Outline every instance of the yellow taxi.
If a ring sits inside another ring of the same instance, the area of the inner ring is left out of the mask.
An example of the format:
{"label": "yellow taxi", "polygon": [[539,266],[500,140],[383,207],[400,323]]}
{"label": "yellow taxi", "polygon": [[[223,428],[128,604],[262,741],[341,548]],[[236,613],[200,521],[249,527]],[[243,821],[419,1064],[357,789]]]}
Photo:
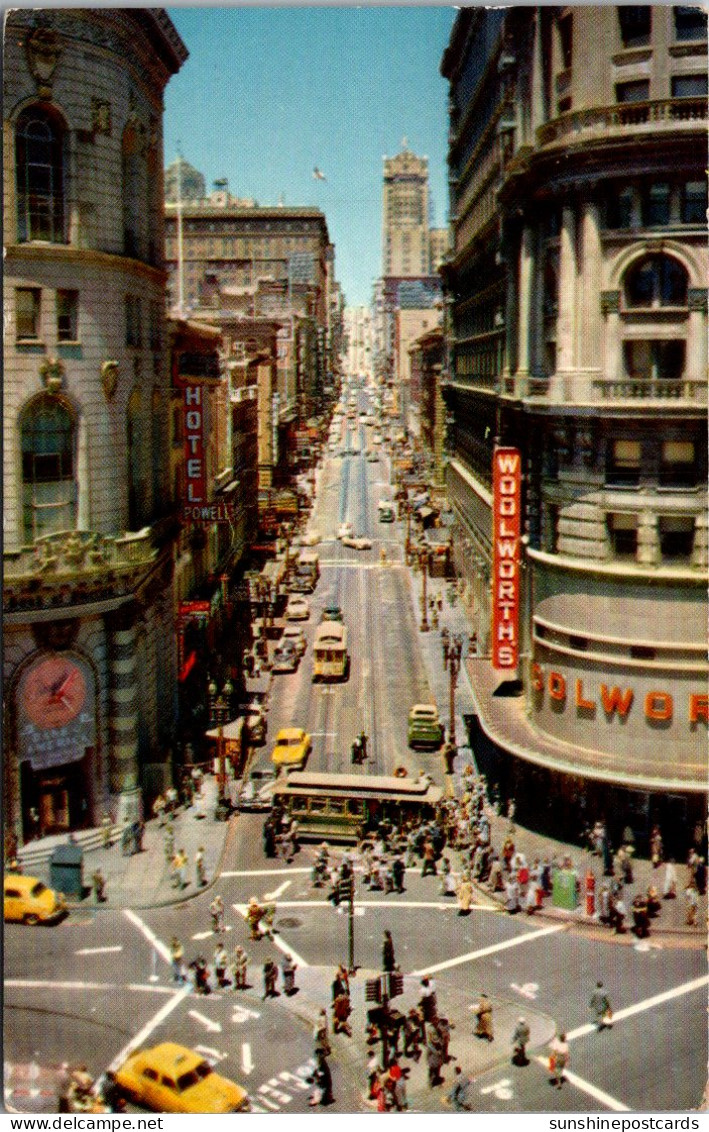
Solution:
{"label": "yellow taxi", "polygon": [[38,878],[20,874],[10,874],[4,876],[4,921],[21,922],[30,925],[55,922],[68,913],[64,895],[49,888]]}
{"label": "yellow taxi", "polygon": [[287,768],[303,768],[312,750],[311,736],[300,728],[286,728],[279,731],[276,738],[276,744],[272,753],[271,759],[275,766]]}
{"label": "yellow taxi", "polygon": [[203,1056],[177,1043],[166,1042],[131,1054],[115,1074],[118,1087],[132,1101],[153,1111],[188,1114],[209,1114],[250,1111],[250,1102],[246,1090],[232,1081],[217,1074]]}

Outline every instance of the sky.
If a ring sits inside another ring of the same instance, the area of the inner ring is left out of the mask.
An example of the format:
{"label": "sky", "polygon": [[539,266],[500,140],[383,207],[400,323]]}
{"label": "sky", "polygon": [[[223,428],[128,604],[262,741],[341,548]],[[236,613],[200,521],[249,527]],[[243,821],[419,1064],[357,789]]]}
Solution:
{"label": "sky", "polygon": [[[411,152],[428,157],[433,226],[446,226],[448,213],[446,165],[448,84],[438,72],[455,14],[454,7],[364,7],[235,7],[168,8],[168,12],[191,55],[165,91],[164,141],[166,165],[175,159],[179,149],[184,159],[204,174],[209,192],[214,180],[227,177],[232,195],[254,199],[261,205],[316,206],[324,213],[335,250],[336,276],[343,288],[348,305],[370,305],[374,280],[381,274],[381,226],[383,157],[400,153],[404,137]],[[316,166],[325,174],[325,181],[312,178]]]}

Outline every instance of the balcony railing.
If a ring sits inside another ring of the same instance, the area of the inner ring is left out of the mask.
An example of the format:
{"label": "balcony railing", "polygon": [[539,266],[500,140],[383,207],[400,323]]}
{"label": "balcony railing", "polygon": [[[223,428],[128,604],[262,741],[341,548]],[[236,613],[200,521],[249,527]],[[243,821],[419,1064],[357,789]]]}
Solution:
{"label": "balcony railing", "polygon": [[708,115],[708,101],[707,97],[681,98],[616,104],[605,107],[595,107],[565,114],[537,129],[537,142],[540,147],[552,144],[586,132],[595,132],[601,130],[616,130],[637,132],[639,127],[646,125],[652,129],[663,125],[674,125],[685,122],[705,122]]}
{"label": "balcony railing", "polygon": [[16,551],[5,551],[3,555],[4,580],[6,584],[12,580],[34,576],[55,577],[80,574],[89,576],[101,573],[149,565],[156,557],[153,528],[144,528],[141,532],[131,533],[119,538],[98,535],[91,532],[65,531],[38,538],[32,546],[26,546]]}
{"label": "balcony railing", "polygon": [[594,381],[593,386],[603,399],[616,400],[685,400],[703,404],[707,404],[707,382],[699,379],[637,378],[624,377],[619,379],[603,379]]}

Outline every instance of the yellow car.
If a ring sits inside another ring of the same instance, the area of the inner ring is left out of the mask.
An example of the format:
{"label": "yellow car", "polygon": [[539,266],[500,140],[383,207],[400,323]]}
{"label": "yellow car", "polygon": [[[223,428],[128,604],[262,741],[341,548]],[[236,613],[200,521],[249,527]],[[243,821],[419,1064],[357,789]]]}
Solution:
{"label": "yellow car", "polygon": [[166,1042],[131,1054],[116,1072],[116,1082],[121,1091],[134,1102],[155,1111],[170,1113],[205,1114],[251,1111],[247,1091],[232,1081],[217,1074],[203,1056],[177,1043]]}
{"label": "yellow car", "polygon": [[279,731],[276,738],[276,743],[271,758],[273,763],[278,767],[292,767],[303,768],[312,750],[311,736],[301,728],[287,728]]}
{"label": "yellow car", "polygon": [[63,893],[56,893],[37,878],[20,874],[7,874],[4,878],[4,920],[20,922],[30,925],[55,922],[63,917],[68,911]]}

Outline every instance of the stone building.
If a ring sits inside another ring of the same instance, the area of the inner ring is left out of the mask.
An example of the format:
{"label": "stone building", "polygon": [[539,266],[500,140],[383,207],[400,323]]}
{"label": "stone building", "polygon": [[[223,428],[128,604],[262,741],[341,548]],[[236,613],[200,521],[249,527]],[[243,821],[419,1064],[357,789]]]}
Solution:
{"label": "stone building", "polygon": [[431,486],[440,490],[444,484],[444,458],[445,418],[446,411],[441,388],[441,379],[444,357],[444,336],[442,327],[438,325],[421,334],[409,347],[411,380],[411,399],[413,410],[417,415],[420,423],[419,436],[421,448],[432,470]]}
{"label": "stone building", "polygon": [[[479,709],[470,732],[479,760],[527,818],[570,832],[604,815],[616,839],[627,825],[642,839],[657,820],[680,851],[706,815],[707,361],[706,223],[707,17],[699,8],[580,6],[565,8],[463,9],[456,19],[441,67],[450,84],[449,174],[453,243],[446,268],[448,349],[444,393],[449,413],[447,483],[458,521],[457,562],[483,658],[470,664]],[[524,538],[519,549],[519,665],[513,673],[491,667],[491,615],[501,599],[493,585],[493,453],[499,445],[518,449],[522,457]]]}
{"label": "stone building", "polygon": [[4,439],[4,558],[5,829],[20,842],[38,833],[74,829],[97,822],[108,805],[117,819],[138,815],[143,788],[151,791],[167,780],[175,725],[174,524],[167,446],[171,379],[165,351],[162,188],[163,90],[188,53],[163,9],[81,9],[15,9],[6,15],[4,50],[4,230],[5,234]]}

